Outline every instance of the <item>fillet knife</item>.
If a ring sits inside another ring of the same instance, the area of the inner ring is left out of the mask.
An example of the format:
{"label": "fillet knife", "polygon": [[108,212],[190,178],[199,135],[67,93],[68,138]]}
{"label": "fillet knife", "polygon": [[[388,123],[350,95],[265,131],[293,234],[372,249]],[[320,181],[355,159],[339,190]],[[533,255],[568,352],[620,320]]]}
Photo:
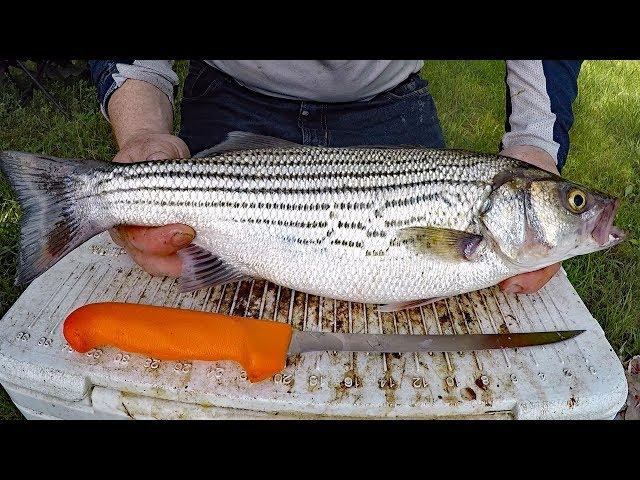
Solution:
{"label": "fillet knife", "polygon": [[494,334],[427,335],[339,333],[296,330],[286,323],[159,306],[108,302],[88,304],[73,311],[65,320],[63,332],[68,343],[75,350],[83,353],[97,347],[112,346],[128,352],[144,354],[155,359],[180,361],[191,360],[213,361],[218,360],[232,360],[241,364],[251,382],[261,381],[284,369],[287,355],[318,351],[401,353],[412,352],[451,352],[526,347],[554,343],[575,337],[585,330],[579,330]]}

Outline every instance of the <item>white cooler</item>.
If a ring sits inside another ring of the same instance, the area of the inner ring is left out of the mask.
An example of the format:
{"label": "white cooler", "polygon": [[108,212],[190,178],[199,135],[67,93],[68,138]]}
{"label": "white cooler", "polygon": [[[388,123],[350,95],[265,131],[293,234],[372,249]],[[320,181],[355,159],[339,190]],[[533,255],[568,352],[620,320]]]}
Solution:
{"label": "white cooler", "polygon": [[[150,276],[131,263],[130,259],[103,234],[87,242],[33,282],[0,322],[0,382],[23,414],[30,419],[132,419],[379,418],[612,419],[627,399],[627,385],[622,365],[594,320],[561,270],[537,295],[508,296],[493,288],[444,300],[429,306],[397,313],[378,314],[375,306],[324,299],[285,289],[264,281],[246,281],[181,295],[174,279]],[[61,332],[65,315],[81,305],[104,301],[143,303],[226,313],[289,323],[295,328],[304,330],[398,334],[454,334],[520,332],[548,330],[586,329],[585,334],[558,344],[510,350],[449,353],[384,354],[317,352],[289,357],[285,370],[262,382],[251,384],[239,365],[232,362],[162,361],[105,347],[82,355],[69,349]]]}

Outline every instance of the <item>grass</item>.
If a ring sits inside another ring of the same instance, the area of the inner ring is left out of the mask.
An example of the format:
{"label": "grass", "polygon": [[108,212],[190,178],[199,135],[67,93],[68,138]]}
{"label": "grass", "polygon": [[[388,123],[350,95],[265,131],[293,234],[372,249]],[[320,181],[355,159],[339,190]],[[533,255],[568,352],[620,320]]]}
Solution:
{"label": "grass", "polygon": [[[563,173],[566,178],[606,191],[624,200],[615,223],[631,234],[631,239],[613,249],[564,261],[564,267],[572,283],[593,315],[601,324],[609,341],[623,361],[640,353],[640,84],[640,61],[590,61],[584,63],[579,80],[579,94],[574,105],[575,123],[570,133],[571,147]],[[422,73],[429,80],[449,147],[491,151],[497,149],[504,130],[504,63],[495,61],[456,62],[440,61],[425,63]]]}
{"label": "grass", "polygon": [[[571,133],[572,146],[563,174],[569,178],[620,196],[623,200],[617,223],[635,238],[609,251],[596,253],[566,261],[564,265],[569,277],[588,308],[603,327],[607,337],[623,361],[640,353],[640,243],[640,237],[640,81],[640,61],[592,61],[584,63],[580,78],[580,92],[575,104],[576,121]],[[7,82],[0,82],[0,150],[8,149],[29,151],[64,157],[109,159],[115,154],[116,148],[107,123],[99,111],[93,86],[83,80],[70,83],[50,83],[49,88],[73,113],[68,121],[38,91],[27,105],[21,107],[17,89]],[[449,147],[496,152],[504,129],[504,64],[500,61],[427,61],[421,73],[429,80]],[[0,178],[0,293],[0,315],[4,314],[21,292],[13,283],[19,231],[19,208],[6,183]],[[5,394],[0,388],[0,419],[21,418]],[[184,79],[187,67],[186,61],[177,64],[179,76]],[[176,114],[176,127],[180,121]]]}

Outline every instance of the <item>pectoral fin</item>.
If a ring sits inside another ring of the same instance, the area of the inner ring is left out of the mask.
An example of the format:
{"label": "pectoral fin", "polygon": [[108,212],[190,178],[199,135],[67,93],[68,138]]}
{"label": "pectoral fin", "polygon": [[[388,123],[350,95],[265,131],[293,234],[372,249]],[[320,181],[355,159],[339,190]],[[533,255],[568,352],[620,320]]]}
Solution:
{"label": "pectoral fin", "polygon": [[241,280],[247,277],[235,268],[214,255],[210,252],[196,245],[191,245],[178,251],[178,255],[182,262],[182,273],[179,280],[179,284],[183,293],[207,287]]}
{"label": "pectoral fin", "polygon": [[464,259],[469,260],[473,255],[482,241],[484,237],[475,234],[463,231],[442,228],[428,227],[408,227],[400,230],[398,234],[398,239],[401,243],[414,250],[420,253],[430,253],[454,260]]}

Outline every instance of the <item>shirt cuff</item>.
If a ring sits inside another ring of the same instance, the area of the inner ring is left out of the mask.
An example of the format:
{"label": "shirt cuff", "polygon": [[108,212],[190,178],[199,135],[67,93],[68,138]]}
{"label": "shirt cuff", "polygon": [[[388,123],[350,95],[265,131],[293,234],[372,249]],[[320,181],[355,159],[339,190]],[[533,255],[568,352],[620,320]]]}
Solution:
{"label": "shirt cuff", "polygon": [[174,87],[178,86],[179,80],[177,74],[172,70],[170,61],[152,60],[127,60],[123,62],[113,61],[89,61],[94,82],[97,88],[101,112],[108,121],[108,103],[112,94],[128,79],[140,80],[153,85],[165,94],[173,107],[174,99]]}

